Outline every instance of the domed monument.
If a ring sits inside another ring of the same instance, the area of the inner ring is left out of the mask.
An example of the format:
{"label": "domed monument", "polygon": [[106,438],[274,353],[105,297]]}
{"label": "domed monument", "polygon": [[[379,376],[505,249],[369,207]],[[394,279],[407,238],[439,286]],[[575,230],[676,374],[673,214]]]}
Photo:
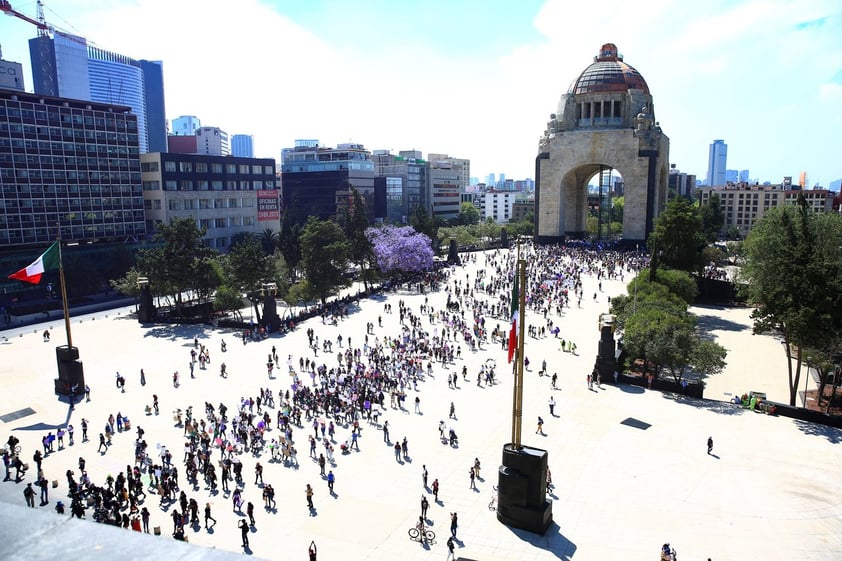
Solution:
{"label": "domed monument", "polygon": [[597,175],[599,182],[599,237],[607,238],[613,187],[611,179],[613,173],[619,173],[623,180],[624,207],[622,237],[625,242],[644,242],[653,228],[653,222],[666,203],[669,159],[669,140],[655,119],[654,103],[646,81],[637,70],[625,62],[613,43],[603,44],[593,63],[584,70],[561,98],[556,113],[552,114],[539,144],[539,153],[536,162],[535,227],[537,241],[547,243],[585,235],[587,218],[589,214],[588,182]]}

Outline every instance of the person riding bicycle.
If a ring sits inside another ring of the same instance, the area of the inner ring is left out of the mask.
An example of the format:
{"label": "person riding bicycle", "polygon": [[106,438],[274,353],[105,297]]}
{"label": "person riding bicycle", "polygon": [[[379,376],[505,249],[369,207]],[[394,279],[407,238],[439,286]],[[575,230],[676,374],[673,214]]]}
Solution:
{"label": "person riding bicycle", "polygon": [[425,524],[423,516],[419,516],[419,520],[416,526],[419,533],[419,541],[424,544],[427,540],[426,533]]}

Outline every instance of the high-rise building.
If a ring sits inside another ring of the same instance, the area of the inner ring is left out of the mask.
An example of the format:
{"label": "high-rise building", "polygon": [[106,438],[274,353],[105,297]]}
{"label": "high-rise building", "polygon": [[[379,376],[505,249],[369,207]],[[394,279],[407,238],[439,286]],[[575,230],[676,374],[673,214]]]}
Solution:
{"label": "high-rise building", "polygon": [[217,127],[201,127],[196,130],[197,146],[197,154],[225,156],[230,155],[229,138],[226,132]]}
{"label": "high-rise building", "polygon": [[470,185],[470,160],[466,159],[451,157],[446,154],[440,154],[430,153],[427,159],[431,162],[442,161],[451,163],[453,169],[456,170],[459,176],[459,184],[461,189],[464,190]]}
{"label": "high-rise building", "polygon": [[391,223],[399,224],[408,222],[411,216],[419,206],[426,209],[426,190],[427,162],[421,158],[421,151],[401,151],[397,156],[392,154],[387,150],[375,150],[372,157],[375,168],[375,178],[386,178],[385,186],[386,192],[386,219]]}
{"label": "high-rise building", "polygon": [[428,211],[432,217],[450,220],[458,217],[461,206],[460,194],[463,190],[460,186],[460,173],[453,164],[447,161],[438,160],[428,162],[428,173],[427,177],[428,189]]}
{"label": "high-rise building", "polygon": [[0,160],[0,247],[50,243],[56,239],[56,224],[60,225],[62,240],[66,242],[121,241],[143,237],[146,233],[140,168],[137,117],[129,107],[25,93],[13,90],[0,89],[0,148],[5,155]]}
{"label": "high-rise building", "polygon": [[268,228],[278,232],[280,228],[280,207],[274,159],[268,158],[263,159],[168,153],[149,153],[140,156],[147,231],[154,231],[158,224],[169,224],[173,218],[194,217],[199,227],[206,229],[205,239],[210,247],[222,250],[227,249],[234,235],[241,232],[259,233]]}
{"label": "high-rise building", "polygon": [[739,174],[738,170],[730,169],[725,171],[725,183],[737,183],[738,181]]}
{"label": "high-rise building", "polygon": [[336,148],[320,147],[317,140],[296,140],[295,147],[282,149],[282,165],[281,184],[283,207],[293,224],[304,224],[310,215],[320,219],[341,219],[341,211],[347,203],[351,190],[355,189],[361,194],[366,205],[367,216],[371,222],[382,217],[386,210],[382,208],[380,216],[376,216],[375,201],[374,167],[370,153],[363,145],[351,143],[339,144]]}
{"label": "high-rise building", "polygon": [[707,177],[707,186],[725,186],[726,180],[727,144],[721,139],[717,139],[710,145],[709,152],[709,159]]}
{"label": "high-rise building", "polygon": [[[164,143],[160,132],[166,128],[162,117],[164,110],[164,98],[162,73],[159,62],[139,61],[126,56],[89,45],[85,38],[55,31],[53,37],[41,36],[30,40],[30,53],[32,66],[34,89],[37,94],[129,106],[137,117],[140,152],[149,151],[151,123],[152,143],[159,147]],[[150,108],[155,121],[149,122]],[[144,68],[144,62],[149,64]]]}
{"label": "high-rise building", "polygon": [[197,130],[201,127],[201,122],[199,118],[194,116],[182,116],[172,119],[170,135],[187,136],[195,135]]}
{"label": "high-rise building", "polygon": [[148,152],[165,152],[167,148],[167,132],[166,111],[164,95],[163,74],[162,61],[139,60],[143,74],[144,86],[144,93],[146,105],[147,135],[148,141]]}
{"label": "high-rise building", "polygon": [[740,183],[748,183],[749,181],[749,171],[750,170],[746,169],[744,170],[740,170],[738,175],[738,179]]}
{"label": "high-rise building", "polygon": [[234,134],[231,138],[231,155],[238,157],[245,157],[250,158],[254,157],[253,135],[239,134]]}

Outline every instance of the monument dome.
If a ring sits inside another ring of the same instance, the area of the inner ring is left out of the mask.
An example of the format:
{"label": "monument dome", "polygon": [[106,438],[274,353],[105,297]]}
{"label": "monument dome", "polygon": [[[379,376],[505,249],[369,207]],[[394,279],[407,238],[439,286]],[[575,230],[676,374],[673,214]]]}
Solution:
{"label": "monument dome", "polygon": [[640,90],[649,95],[648,86],[642,75],[633,67],[623,62],[623,57],[618,52],[616,45],[608,42],[601,47],[599,55],[594,58],[594,62],[585,69],[576,80],[571,83],[568,93],[576,95],[581,94],[612,92],[623,92],[633,89]]}

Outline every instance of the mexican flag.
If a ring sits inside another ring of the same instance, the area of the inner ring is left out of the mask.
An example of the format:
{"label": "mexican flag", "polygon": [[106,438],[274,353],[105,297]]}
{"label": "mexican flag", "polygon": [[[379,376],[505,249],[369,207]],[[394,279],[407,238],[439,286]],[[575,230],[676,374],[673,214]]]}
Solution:
{"label": "mexican flag", "polygon": [[519,271],[516,270],[511,298],[511,309],[512,323],[509,335],[508,344],[508,362],[511,363],[514,357],[518,344],[518,333],[519,305],[520,298],[519,289]]}
{"label": "mexican flag", "polygon": [[12,274],[8,278],[36,284],[40,282],[43,273],[47,271],[58,269],[60,265],[60,251],[59,242],[54,242],[51,246],[30,265]]}

